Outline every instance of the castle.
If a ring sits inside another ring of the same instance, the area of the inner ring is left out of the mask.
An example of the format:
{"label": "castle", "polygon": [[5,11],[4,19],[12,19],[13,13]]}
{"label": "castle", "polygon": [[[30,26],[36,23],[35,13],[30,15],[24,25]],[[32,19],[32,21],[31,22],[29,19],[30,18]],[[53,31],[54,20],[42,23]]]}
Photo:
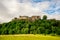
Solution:
{"label": "castle", "polygon": [[16,18],[13,19],[25,20],[30,20],[34,21],[42,18],[39,17],[41,16],[30,16],[32,17],[24,16],[19,16],[19,18],[14,17]]}

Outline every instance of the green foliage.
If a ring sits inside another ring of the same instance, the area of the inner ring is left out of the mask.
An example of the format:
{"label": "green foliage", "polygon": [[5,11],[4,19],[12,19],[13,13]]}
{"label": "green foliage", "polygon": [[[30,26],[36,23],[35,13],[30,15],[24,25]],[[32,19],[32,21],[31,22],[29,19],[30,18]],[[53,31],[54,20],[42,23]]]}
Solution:
{"label": "green foliage", "polygon": [[47,16],[45,14],[43,17],[43,20],[46,20],[47,18]]}
{"label": "green foliage", "polygon": [[21,31],[22,34],[28,34],[28,30],[30,29],[27,28],[23,28]]}
{"label": "green foliage", "polygon": [[55,34],[60,35],[60,20],[51,19],[47,20],[47,16],[45,15],[44,14],[43,19],[36,20],[34,21],[24,20],[20,20],[16,19],[11,21],[7,23],[0,24],[0,34]]}

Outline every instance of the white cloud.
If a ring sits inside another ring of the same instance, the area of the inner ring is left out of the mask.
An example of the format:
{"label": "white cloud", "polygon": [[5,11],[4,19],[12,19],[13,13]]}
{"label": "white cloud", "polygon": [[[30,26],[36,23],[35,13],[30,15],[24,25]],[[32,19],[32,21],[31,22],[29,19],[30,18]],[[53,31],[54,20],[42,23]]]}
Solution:
{"label": "white cloud", "polygon": [[[60,15],[56,14],[52,15],[48,15],[47,13],[43,12],[43,10],[48,8],[50,4],[51,3],[47,1],[38,3],[31,3],[31,0],[23,0],[23,3],[20,3],[19,0],[0,0],[0,17],[1,21],[0,19],[1,22],[6,22],[10,20],[15,17],[17,17],[21,15],[31,16],[34,15],[41,15],[39,16],[47,15],[49,17],[47,18],[52,18],[60,19],[59,16],[60,18]],[[53,16],[54,16],[55,17],[53,17]]]}

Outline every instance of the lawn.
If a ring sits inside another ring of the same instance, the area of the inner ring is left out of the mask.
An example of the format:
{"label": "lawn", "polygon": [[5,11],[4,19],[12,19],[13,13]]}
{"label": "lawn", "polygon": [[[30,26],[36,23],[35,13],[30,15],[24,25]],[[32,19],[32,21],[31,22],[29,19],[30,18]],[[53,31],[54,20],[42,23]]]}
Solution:
{"label": "lawn", "polygon": [[0,35],[0,40],[60,40],[60,37],[58,36],[53,36],[45,35],[47,36],[43,35],[39,35],[27,34],[22,34],[18,35]]}

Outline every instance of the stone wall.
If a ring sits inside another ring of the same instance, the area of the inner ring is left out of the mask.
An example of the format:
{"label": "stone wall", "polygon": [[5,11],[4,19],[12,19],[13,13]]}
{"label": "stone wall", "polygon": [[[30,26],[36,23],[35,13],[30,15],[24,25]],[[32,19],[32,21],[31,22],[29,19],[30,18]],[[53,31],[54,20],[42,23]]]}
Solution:
{"label": "stone wall", "polygon": [[24,16],[19,16],[19,18],[15,18],[15,19],[24,20],[29,20],[34,21],[40,19],[40,16],[30,16],[32,17]]}

